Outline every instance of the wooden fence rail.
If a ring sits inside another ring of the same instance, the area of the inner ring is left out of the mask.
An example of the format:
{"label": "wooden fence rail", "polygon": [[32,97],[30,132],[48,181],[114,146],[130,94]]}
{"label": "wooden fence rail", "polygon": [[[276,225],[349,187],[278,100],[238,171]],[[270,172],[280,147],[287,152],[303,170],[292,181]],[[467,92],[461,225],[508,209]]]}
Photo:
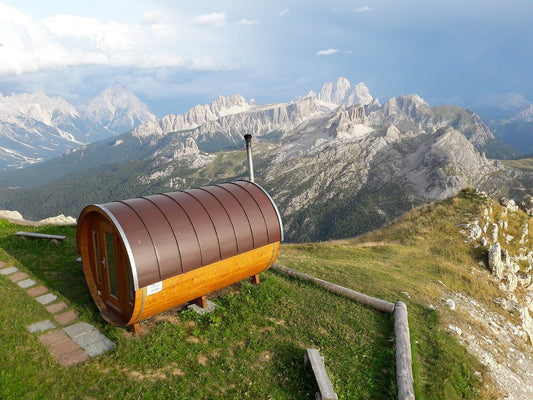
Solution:
{"label": "wooden fence rail", "polygon": [[313,282],[331,292],[372,307],[382,312],[392,313],[394,317],[394,327],[396,339],[396,374],[398,389],[398,400],[415,400],[414,391],[414,383],[412,371],[412,361],[407,310],[405,303],[399,301],[395,304],[387,301],[369,296],[355,291],[311,276],[283,266],[278,264],[273,264],[271,268],[289,276],[296,277],[303,280]]}

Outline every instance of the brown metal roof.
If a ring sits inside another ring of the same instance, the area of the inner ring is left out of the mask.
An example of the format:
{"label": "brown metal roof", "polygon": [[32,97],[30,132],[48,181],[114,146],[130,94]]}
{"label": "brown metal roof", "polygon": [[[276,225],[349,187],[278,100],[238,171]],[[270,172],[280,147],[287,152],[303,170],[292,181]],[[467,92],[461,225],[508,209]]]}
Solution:
{"label": "brown metal roof", "polygon": [[80,215],[80,220],[96,210],[100,213],[106,215],[116,228],[126,248],[132,270],[135,290],[146,286],[212,263],[265,245],[283,240],[282,224],[279,212],[269,194],[258,185],[249,181],[237,181],[222,184],[187,190],[149,196],[86,207]]}

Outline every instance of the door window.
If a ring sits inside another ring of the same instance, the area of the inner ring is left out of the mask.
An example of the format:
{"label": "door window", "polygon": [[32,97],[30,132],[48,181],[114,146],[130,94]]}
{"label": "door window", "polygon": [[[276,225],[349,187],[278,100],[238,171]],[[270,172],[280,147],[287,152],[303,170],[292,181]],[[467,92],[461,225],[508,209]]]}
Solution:
{"label": "door window", "polygon": [[101,267],[102,259],[100,258],[100,254],[98,240],[98,236],[97,231],[92,231],[93,238],[95,262],[96,275],[97,283],[101,284]]}
{"label": "door window", "polygon": [[109,287],[109,291],[112,296],[118,299],[118,293],[117,276],[116,265],[115,250],[113,234],[106,231],[105,234],[105,239],[108,268]]}

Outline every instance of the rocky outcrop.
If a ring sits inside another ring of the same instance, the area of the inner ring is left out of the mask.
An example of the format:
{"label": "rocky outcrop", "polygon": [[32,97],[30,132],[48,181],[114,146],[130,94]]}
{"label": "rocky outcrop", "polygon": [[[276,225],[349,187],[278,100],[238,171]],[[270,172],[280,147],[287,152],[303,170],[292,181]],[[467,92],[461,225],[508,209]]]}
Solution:
{"label": "rocky outcrop", "polygon": [[53,217],[46,218],[39,221],[31,221],[25,220],[21,213],[17,211],[4,210],[0,210],[0,219],[6,219],[11,222],[15,223],[19,225],[29,225],[33,226],[48,225],[72,225],[76,224],[76,219],[72,217],[61,214],[57,216]]}
{"label": "rocky outcrop", "polygon": [[526,195],[520,203],[520,208],[530,216],[533,216],[533,196],[531,195]]}
{"label": "rocky outcrop", "polygon": [[515,212],[519,210],[518,206],[513,199],[509,199],[504,197],[500,199],[500,204],[505,207],[508,212]]}
{"label": "rocky outcrop", "polygon": [[488,258],[488,262],[491,273],[499,280],[503,279],[504,264],[501,257],[501,248],[500,244],[496,242],[496,243],[492,245],[489,249]]}

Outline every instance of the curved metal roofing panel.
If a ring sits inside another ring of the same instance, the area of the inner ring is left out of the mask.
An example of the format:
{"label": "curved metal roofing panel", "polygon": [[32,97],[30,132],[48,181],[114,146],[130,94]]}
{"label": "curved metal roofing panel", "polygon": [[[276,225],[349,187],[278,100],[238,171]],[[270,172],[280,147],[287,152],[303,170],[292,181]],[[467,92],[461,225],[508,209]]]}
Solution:
{"label": "curved metal roofing panel", "polygon": [[192,224],[188,216],[180,205],[169,197],[163,194],[159,194],[148,197],[152,202],[156,203],[160,210],[166,217],[173,231],[173,236],[177,243],[179,255],[180,272],[186,272],[195,268],[201,263],[201,256],[200,247]]}
{"label": "curved metal roofing panel", "polygon": [[204,190],[212,194],[219,201],[226,211],[232,223],[236,239],[237,251],[239,253],[248,251],[254,248],[253,245],[252,230],[247,216],[242,206],[238,201],[233,194],[232,194],[222,186],[210,186],[202,188]]}
{"label": "curved metal roofing panel", "polygon": [[235,197],[243,209],[249,221],[252,232],[253,246],[255,248],[261,247],[269,243],[267,229],[263,214],[257,202],[247,190],[235,183],[229,183],[227,184],[221,185]]}
{"label": "curved metal roofing panel", "polygon": [[182,272],[179,249],[170,224],[167,218],[161,211],[150,197],[138,198],[123,201],[122,203],[130,207],[137,215],[141,219],[152,242],[156,256],[157,265],[153,265],[158,268],[158,273],[162,280],[176,275]]}
{"label": "curved metal roofing panel", "polygon": [[216,232],[220,251],[220,259],[224,259],[238,254],[237,249],[237,245],[234,228],[226,210],[218,199],[207,191],[199,188],[197,188],[186,191],[203,205],[212,222]]}
{"label": "curved metal roofing panel", "polygon": [[277,209],[275,208],[272,200],[261,187],[248,181],[239,181],[232,183],[240,186],[248,192],[254,199],[257,203],[262,214],[266,225],[269,243],[275,242],[281,240],[281,234],[282,230],[279,215]]}
{"label": "curved metal roofing panel", "polygon": [[202,203],[201,203],[186,191],[166,193],[166,195],[174,200],[181,206],[188,216],[191,222],[200,246],[201,258],[201,265],[207,265],[220,260],[220,249],[215,229],[212,221]]}
{"label": "curved metal roofing panel", "polygon": [[135,290],[151,284],[269,244],[282,240],[282,226],[278,211],[270,197],[260,186],[248,181],[239,181],[193,189],[149,196],[101,205],[97,205],[116,227],[125,245],[132,269]]}
{"label": "curved metal roofing panel", "polygon": [[157,259],[152,240],[149,235],[143,222],[133,210],[125,204],[120,202],[113,202],[104,205],[109,212],[111,212],[120,225],[131,248],[133,258],[137,267],[137,275],[139,287],[147,286],[146,282],[154,283],[161,280]]}

